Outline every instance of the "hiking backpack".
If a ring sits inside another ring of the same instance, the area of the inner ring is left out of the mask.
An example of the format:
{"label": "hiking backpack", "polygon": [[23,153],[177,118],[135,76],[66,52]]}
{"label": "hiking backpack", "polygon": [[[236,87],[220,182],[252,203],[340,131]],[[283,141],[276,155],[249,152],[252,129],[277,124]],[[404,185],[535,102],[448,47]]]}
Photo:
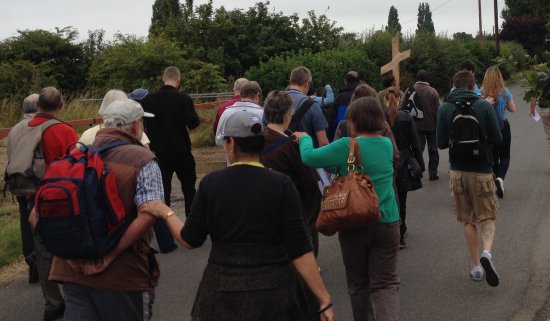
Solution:
{"label": "hiking backpack", "polygon": [[405,99],[406,101],[402,109],[404,111],[408,113],[415,119],[424,119],[423,107],[419,97],[413,85],[407,88],[405,92]]}
{"label": "hiking backpack", "polygon": [[453,112],[453,116],[449,134],[449,156],[462,162],[472,162],[480,159],[485,138],[477,118],[477,115],[473,107],[478,98],[472,100],[461,102],[455,102],[455,107]]}
{"label": "hiking backpack", "polygon": [[5,186],[4,193],[6,189],[15,196],[26,196],[35,194],[40,181],[44,173],[45,165],[42,144],[42,137],[44,132],[51,126],[62,122],[56,119],[52,118],[37,126],[29,126],[30,119],[23,120],[12,128],[9,133],[7,147],[9,160],[4,173]]}
{"label": "hiking backpack", "polygon": [[74,144],[70,146],[65,156],[49,165],[40,184],[35,200],[35,207],[38,217],[36,229],[48,250],[55,255],[66,259],[99,258],[108,253],[117,243],[131,221],[137,213],[127,213],[119,194],[114,172],[107,168],[102,157],[102,153],[118,146],[129,144],[128,142],[116,141],[95,149],[84,145],[80,148],[70,151]]}

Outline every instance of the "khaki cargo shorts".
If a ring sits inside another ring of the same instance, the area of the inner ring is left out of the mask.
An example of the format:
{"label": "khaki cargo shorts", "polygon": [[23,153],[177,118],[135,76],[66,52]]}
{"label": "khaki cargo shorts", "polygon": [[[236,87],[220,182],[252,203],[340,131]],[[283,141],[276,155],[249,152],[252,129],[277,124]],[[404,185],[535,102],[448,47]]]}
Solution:
{"label": "khaki cargo shorts", "polygon": [[496,194],[496,187],[494,181],[494,177],[492,173],[478,173],[450,170],[450,182],[451,196],[454,203],[454,210],[459,222],[477,224],[485,220],[496,219],[499,209]]}

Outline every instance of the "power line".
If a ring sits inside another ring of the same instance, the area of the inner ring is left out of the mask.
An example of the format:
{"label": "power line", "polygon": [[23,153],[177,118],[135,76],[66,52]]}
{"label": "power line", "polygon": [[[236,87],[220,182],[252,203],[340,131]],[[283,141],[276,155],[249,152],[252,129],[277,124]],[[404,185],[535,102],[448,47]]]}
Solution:
{"label": "power line", "polygon": [[[446,1],[440,5],[435,8],[430,11],[433,12],[439,9],[444,6],[453,1],[454,0],[448,0]],[[408,23],[413,21],[418,20],[418,17],[411,19],[403,23],[402,25],[404,25]]]}

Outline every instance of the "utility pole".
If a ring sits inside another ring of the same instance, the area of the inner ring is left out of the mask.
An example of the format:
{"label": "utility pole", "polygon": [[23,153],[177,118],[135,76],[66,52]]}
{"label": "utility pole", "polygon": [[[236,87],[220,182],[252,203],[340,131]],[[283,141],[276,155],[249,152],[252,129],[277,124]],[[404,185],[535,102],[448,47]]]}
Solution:
{"label": "utility pole", "polygon": [[481,39],[483,37],[482,22],[481,2],[481,1],[482,0],[478,0],[478,4],[479,22],[479,38]]}
{"label": "utility pole", "polygon": [[498,18],[498,11],[497,0],[494,0],[494,10],[495,28],[495,32],[496,50],[496,54],[499,55],[500,55],[500,48],[499,37]]}

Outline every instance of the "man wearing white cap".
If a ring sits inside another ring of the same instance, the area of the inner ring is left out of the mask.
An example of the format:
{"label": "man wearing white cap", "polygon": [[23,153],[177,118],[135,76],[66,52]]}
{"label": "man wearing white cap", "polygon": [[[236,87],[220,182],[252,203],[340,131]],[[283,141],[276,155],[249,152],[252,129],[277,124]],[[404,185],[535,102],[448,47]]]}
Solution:
{"label": "man wearing white cap", "polygon": [[141,144],[140,139],[143,133],[143,118],[155,117],[152,113],[145,113],[139,103],[129,99],[122,99],[111,103],[103,113],[105,127],[97,133],[93,146],[97,148],[114,141],[123,141],[129,144],[112,148],[103,154],[105,163],[115,174],[118,190],[127,212],[134,214],[128,217],[134,218],[115,248],[101,260],[85,262],[72,262],[55,256],[50,275],[50,280],[62,282],[65,296],[65,320],[150,320],[154,294],[154,287],[158,284],[159,268],[150,244],[151,237],[150,233],[155,217],[137,210],[144,203],[156,200],[162,202],[164,199],[161,173],[154,154]]}

